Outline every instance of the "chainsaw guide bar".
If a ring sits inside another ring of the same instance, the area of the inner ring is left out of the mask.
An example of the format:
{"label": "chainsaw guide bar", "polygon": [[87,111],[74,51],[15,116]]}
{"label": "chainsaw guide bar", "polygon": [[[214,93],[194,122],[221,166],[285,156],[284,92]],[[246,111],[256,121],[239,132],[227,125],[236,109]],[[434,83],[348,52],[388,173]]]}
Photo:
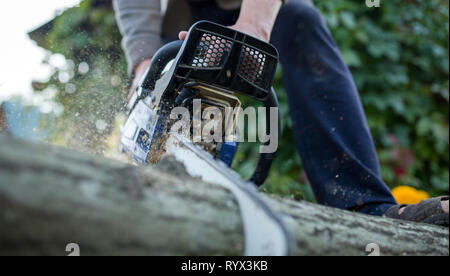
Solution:
{"label": "chainsaw guide bar", "polygon": [[166,147],[167,153],[173,155],[176,159],[184,164],[188,173],[192,176],[199,177],[206,182],[219,185],[230,191],[235,197],[239,206],[243,224],[245,239],[245,250],[244,254],[247,256],[285,256],[289,254],[289,235],[281,219],[280,215],[273,211],[262,199],[258,194],[256,186],[250,182],[245,182],[232,170],[222,162],[215,159],[200,147],[193,144],[187,139],[178,133],[170,133],[170,138],[168,139]]}

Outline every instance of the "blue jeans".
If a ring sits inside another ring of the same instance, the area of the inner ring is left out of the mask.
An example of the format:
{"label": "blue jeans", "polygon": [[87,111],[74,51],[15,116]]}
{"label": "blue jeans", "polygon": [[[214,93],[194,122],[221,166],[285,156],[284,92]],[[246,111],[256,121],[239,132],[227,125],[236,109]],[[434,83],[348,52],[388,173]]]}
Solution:
{"label": "blue jeans", "polygon": [[[366,121],[362,105],[350,71],[344,63],[339,50],[319,11],[315,8],[310,0],[292,0],[281,8],[273,30],[271,43],[275,45],[279,52],[281,65],[283,69],[283,82],[288,98],[296,144],[309,180],[318,203],[342,209],[351,210],[373,215],[382,215],[388,208],[396,203],[387,185],[382,181],[374,143]],[[226,11],[222,10],[213,3],[205,2],[190,5],[194,21],[209,20],[225,25],[232,25],[238,17],[240,10]]]}

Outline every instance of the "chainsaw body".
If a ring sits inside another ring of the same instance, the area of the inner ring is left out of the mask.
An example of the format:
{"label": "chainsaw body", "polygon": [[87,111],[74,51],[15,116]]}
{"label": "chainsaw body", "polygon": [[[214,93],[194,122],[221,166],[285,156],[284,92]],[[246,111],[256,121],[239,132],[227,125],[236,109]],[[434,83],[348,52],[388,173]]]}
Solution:
{"label": "chainsaw body", "polygon": [[[122,129],[121,148],[138,164],[157,163],[166,151],[166,142],[170,135],[171,127],[174,122],[170,112],[175,108],[181,106],[189,108],[195,100],[201,100],[201,111],[205,110],[209,107],[217,107],[225,121],[223,136],[230,131],[235,134],[232,140],[223,137],[222,142],[194,142],[219,161],[231,166],[237,147],[238,133],[236,112],[231,115],[225,111],[228,107],[238,111],[242,104],[235,94],[241,94],[263,102],[264,107],[277,107],[277,101],[272,85],[278,60],[278,53],[273,46],[245,34],[211,22],[201,21],[192,26],[185,40],[172,42],[164,46],[154,55],[150,66],[129,104],[130,111],[128,120]],[[258,165],[251,180],[260,186],[267,176],[274,154],[260,154]],[[190,118],[199,117],[190,110]],[[267,123],[267,133],[270,127]]]}
{"label": "chainsaw body", "polygon": [[[241,103],[235,94],[241,94],[260,101],[266,109],[279,106],[272,84],[278,60],[277,50],[271,45],[239,32],[211,22],[202,21],[193,25],[184,41],[175,41],[164,46],[153,56],[151,64],[129,104],[129,118],[122,128],[121,147],[137,164],[158,163],[164,154],[168,153],[184,165],[187,172],[194,177],[200,177],[203,181],[223,187],[233,194],[239,206],[245,238],[245,256],[289,255],[291,241],[290,236],[279,214],[271,209],[265,201],[261,199],[254,184],[261,186],[268,174],[275,153],[261,153],[256,168],[250,181],[243,181],[230,167],[236,152],[239,133],[237,128],[238,112],[227,112],[227,109],[239,110]],[[189,118],[204,118],[205,114],[197,114],[198,110],[202,113],[213,107],[218,110],[224,122],[222,126],[225,130],[221,141],[195,141],[194,119],[186,129],[189,139],[172,129],[176,121],[172,113],[179,107],[184,107]],[[270,131],[270,124],[267,119],[270,112],[266,111],[266,132]],[[201,108],[194,109],[196,102]],[[226,133],[232,133],[231,138]]]}

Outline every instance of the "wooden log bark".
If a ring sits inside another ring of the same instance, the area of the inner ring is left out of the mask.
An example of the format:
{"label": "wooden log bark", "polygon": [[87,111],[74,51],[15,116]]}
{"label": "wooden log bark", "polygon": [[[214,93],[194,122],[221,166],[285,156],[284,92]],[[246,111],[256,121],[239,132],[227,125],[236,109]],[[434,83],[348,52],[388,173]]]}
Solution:
{"label": "wooden log bark", "polygon": [[[73,242],[79,245],[81,255],[242,255],[244,239],[241,220],[236,202],[230,192],[216,185],[203,182],[186,174],[180,163],[168,160],[154,167],[136,167],[128,164],[48,145],[20,141],[8,136],[0,136],[0,255],[66,255],[66,245]],[[367,255],[366,246],[373,243],[379,246],[381,255],[449,255],[449,232],[447,228],[363,215],[308,203],[261,194],[273,208],[281,213],[288,229],[293,236],[292,253],[296,255]]]}

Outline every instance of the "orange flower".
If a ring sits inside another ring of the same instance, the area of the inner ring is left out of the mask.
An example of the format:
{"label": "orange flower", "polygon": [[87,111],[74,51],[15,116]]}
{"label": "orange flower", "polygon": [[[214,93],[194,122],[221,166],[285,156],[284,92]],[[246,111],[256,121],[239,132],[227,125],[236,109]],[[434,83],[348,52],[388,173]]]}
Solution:
{"label": "orange flower", "polygon": [[418,190],[412,187],[408,186],[398,186],[398,187],[393,188],[392,193],[398,204],[416,204],[425,199],[431,198],[427,192],[420,190]]}

